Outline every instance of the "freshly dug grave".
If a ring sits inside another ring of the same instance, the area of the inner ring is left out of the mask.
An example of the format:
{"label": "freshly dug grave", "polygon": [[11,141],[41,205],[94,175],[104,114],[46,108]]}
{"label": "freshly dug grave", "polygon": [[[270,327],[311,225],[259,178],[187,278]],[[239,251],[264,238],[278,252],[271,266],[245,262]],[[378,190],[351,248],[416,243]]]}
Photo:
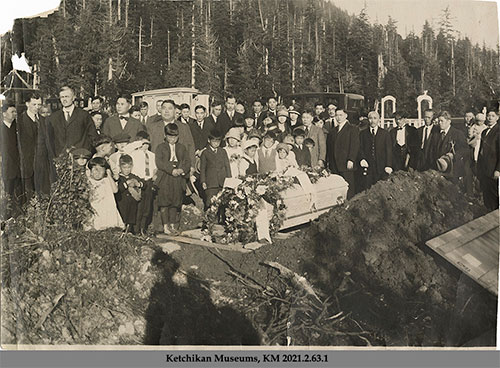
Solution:
{"label": "freshly dug grave", "polygon": [[[373,345],[422,346],[460,345],[485,332],[495,328],[496,310],[496,299],[426,247],[423,242],[487,213],[483,207],[467,200],[457,187],[433,171],[424,173],[412,172],[399,172],[355,197],[344,205],[334,209],[292,238],[277,241],[272,245],[263,247],[250,254],[222,253],[208,250],[196,251],[193,246],[172,254],[183,267],[196,266],[198,277],[214,279],[219,291],[243,308],[249,304],[248,297],[257,297],[251,287],[242,295],[242,280],[246,277],[265,287],[276,282],[277,272],[261,264],[266,261],[275,261],[302,275],[321,292],[322,300],[334,301],[329,309],[331,313],[342,312],[349,315],[350,325],[337,325],[338,331],[355,325],[358,332],[368,330],[372,333],[362,335],[348,334],[349,338],[338,338],[339,334],[332,334],[327,338],[312,339],[304,334],[295,339],[295,343],[309,343],[333,345],[365,345],[369,343]],[[272,308],[265,305],[247,315],[254,325],[262,324],[261,314],[272,313]],[[244,278],[235,278],[230,269],[238,270]],[[289,312],[294,307],[288,302]]]}

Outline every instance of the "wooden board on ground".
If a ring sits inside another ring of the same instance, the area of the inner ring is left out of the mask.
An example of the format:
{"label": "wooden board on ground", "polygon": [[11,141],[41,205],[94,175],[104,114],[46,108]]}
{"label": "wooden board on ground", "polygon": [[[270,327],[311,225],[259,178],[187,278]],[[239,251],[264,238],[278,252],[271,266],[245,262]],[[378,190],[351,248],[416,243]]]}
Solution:
{"label": "wooden board on ground", "polygon": [[205,241],[198,239],[185,236],[171,236],[164,234],[158,234],[157,238],[161,240],[162,239],[173,242],[176,242],[184,244],[188,244],[205,247],[231,251],[235,251],[243,253],[247,253],[252,251],[250,249],[246,249],[240,244],[224,244],[216,243]]}
{"label": "wooden board on ground", "polygon": [[426,242],[426,245],[431,248],[478,283],[496,295],[498,295],[499,248],[500,246],[500,238],[499,233],[500,227],[499,210],[496,210]]}

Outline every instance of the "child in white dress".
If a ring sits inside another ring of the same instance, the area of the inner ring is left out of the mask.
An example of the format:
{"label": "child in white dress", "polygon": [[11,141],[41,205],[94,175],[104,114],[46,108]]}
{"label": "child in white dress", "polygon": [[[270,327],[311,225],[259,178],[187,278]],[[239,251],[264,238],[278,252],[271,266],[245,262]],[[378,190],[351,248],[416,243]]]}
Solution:
{"label": "child in white dress", "polygon": [[86,230],[94,229],[99,230],[116,227],[123,228],[124,224],[118,211],[114,195],[118,190],[117,184],[113,181],[111,171],[105,159],[101,157],[94,157],[88,162],[89,173],[89,179],[91,186],[90,202],[94,213],[90,221],[85,227]]}

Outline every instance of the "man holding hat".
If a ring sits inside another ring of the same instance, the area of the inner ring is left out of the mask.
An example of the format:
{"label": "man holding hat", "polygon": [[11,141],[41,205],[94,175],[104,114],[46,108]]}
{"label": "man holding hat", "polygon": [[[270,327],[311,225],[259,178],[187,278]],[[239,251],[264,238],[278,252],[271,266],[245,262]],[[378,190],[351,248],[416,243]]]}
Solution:
{"label": "man holding hat", "polygon": [[225,179],[231,177],[231,170],[229,160],[225,150],[220,147],[222,135],[218,130],[212,130],[209,135],[207,148],[202,153],[200,159],[200,180],[202,187],[205,192],[205,210],[209,208],[212,198],[217,195],[219,191],[223,188]]}

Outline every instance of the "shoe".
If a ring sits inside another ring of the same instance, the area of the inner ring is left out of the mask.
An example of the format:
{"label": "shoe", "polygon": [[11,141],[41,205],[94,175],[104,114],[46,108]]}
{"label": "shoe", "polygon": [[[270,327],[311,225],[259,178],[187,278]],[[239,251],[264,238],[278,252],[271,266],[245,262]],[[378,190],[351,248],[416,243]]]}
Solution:
{"label": "shoe", "polygon": [[171,229],[170,224],[164,224],[163,227],[163,233],[167,235],[172,235],[172,227]]}
{"label": "shoe", "polygon": [[170,230],[171,230],[171,234],[175,236],[180,235],[180,232],[177,227],[176,224],[169,224],[171,225]]}

